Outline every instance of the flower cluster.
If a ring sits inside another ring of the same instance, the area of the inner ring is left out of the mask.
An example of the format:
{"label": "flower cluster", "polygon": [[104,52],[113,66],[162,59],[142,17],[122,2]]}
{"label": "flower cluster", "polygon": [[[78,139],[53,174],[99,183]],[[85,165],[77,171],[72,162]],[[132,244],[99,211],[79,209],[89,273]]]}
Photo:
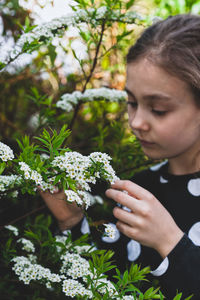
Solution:
{"label": "flower cluster", "polygon": [[21,184],[22,180],[21,176],[17,175],[0,175],[0,192],[4,192],[8,189],[14,186],[19,185]]}
{"label": "flower cluster", "polygon": [[54,188],[50,183],[46,183],[43,179],[41,175],[37,171],[33,170],[24,162],[19,162],[20,168],[20,169],[23,173],[23,175],[26,180],[30,180],[34,181],[37,186],[39,185],[40,187],[43,191],[49,189],[51,191],[55,190],[54,189]]}
{"label": "flower cluster", "polygon": [[[51,289],[60,286],[60,288],[66,296],[73,298],[78,297],[83,297],[89,299],[93,299],[95,289],[102,295],[107,295],[111,299],[135,300],[133,296],[120,296],[114,284],[103,274],[99,277],[97,269],[91,267],[87,259],[83,258],[81,254],[89,253],[95,250],[95,248],[89,245],[78,246],[73,244],[73,242],[69,239],[66,245],[67,236],[56,236],[56,242],[63,243],[66,247],[65,252],[60,258],[61,266],[57,273],[52,273],[50,269],[42,266],[38,264],[36,255],[31,254],[27,254],[27,257],[23,256],[18,256],[12,259],[14,263],[13,270],[21,282],[22,280],[27,285],[32,281],[36,281],[46,285],[46,288]],[[30,248],[28,239],[21,238],[20,241]],[[56,247],[57,252],[60,253],[60,247]],[[55,286],[54,283],[60,284]]]}
{"label": "flower cluster", "polygon": [[33,243],[31,241],[24,238],[19,239],[17,242],[19,243],[20,241],[23,245],[22,249],[28,252],[33,252],[31,253],[35,252],[35,248]]}
{"label": "flower cluster", "polygon": [[91,198],[87,192],[91,190],[89,184],[91,183],[95,184],[97,178],[102,178],[112,183],[118,179],[113,169],[110,164],[111,157],[106,154],[107,153],[95,152],[92,153],[88,156],[84,156],[77,152],[65,152],[65,154],[57,157],[53,160],[52,165],[53,167],[65,172],[67,177],[69,177],[74,180],[79,188],[79,191],[76,192],[71,190],[65,190],[65,193],[69,202],[75,202],[80,206],[84,205],[86,209],[91,205]]}
{"label": "flower cluster", "polygon": [[95,165],[100,167],[100,169],[98,173],[96,170],[95,175],[98,179],[99,178],[102,176],[103,178],[112,184],[117,180],[120,179],[116,176],[115,172],[110,164],[110,160],[112,159],[108,154],[99,152],[94,152],[89,155],[90,160],[95,164]]}
{"label": "flower cluster", "polygon": [[13,160],[14,159],[14,155],[12,149],[8,146],[1,142],[0,143],[0,158],[1,160],[6,162],[10,160]]}
{"label": "flower cluster", "polygon": [[92,292],[84,287],[83,284],[82,284],[75,280],[71,279],[67,279],[63,281],[63,284],[62,289],[66,296],[68,296],[74,298],[76,296],[87,296],[87,298],[91,299],[93,296]]}
{"label": "flower cluster", "polygon": [[5,228],[11,231],[12,231],[15,236],[18,236],[19,233],[18,228],[14,227],[16,226],[9,225],[4,226]]}
{"label": "flower cluster", "polygon": [[90,270],[90,266],[87,260],[83,258],[78,254],[66,252],[61,258],[63,262],[60,272],[65,274],[64,275],[72,277],[73,281],[81,277],[84,282],[87,282],[87,277],[89,276],[93,281],[93,283],[96,283],[96,286],[102,286],[100,287],[99,288],[99,292],[103,294],[109,293],[110,296],[117,295],[116,289],[115,289],[114,285],[110,281],[105,278],[97,279],[95,279],[95,274],[93,274]]}
{"label": "flower cluster", "polygon": [[16,275],[18,275],[20,280],[24,282],[24,284],[29,284],[31,280],[39,280],[44,279],[46,283],[47,287],[51,287],[50,283],[53,282],[60,282],[61,280],[59,275],[54,273],[51,273],[50,269],[42,267],[41,265],[34,263],[32,263],[30,259],[26,257],[22,256],[20,256],[12,259],[13,262],[15,262],[13,268],[12,268]]}
{"label": "flower cluster", "polygon": [[61,260],[63,261],[62,266],[60,272],[74,279],[85,277],[91,273],[89,270],[89,264],[87,260],[83,258],[78,254],[66,252],[65,254],[61,256]]}
{"label": "flower cluster", "polygon": [[[65,251],[68,251],[69,249],[73,249],[73,253],[79,254],[80,255],[85,253],[89,253],[95,250],[96,248],[93,246],[87,245],[77,246],[79,245],[75,246],[72,247],[72,243],[68,242],[66,245],[66,241],[68,237],[68,234],[67,236],[63,235],[56,235],[55,238],[56,238],[56,242],[62,243],[65,247]],[[56,246],[57,253],[61,251],[61,247],[60,246]],[[69,229],[68,232],[71,232]],[[65,230],[64,234],[66,232]]]}
{"label": "flower cluster", "polygon": [[88,89],[83,93],[76,91],[70,94],[71,93],[67,93],[63,95],[62,95],[61,99],[56,103],[56,106],[68,112],[72,111],[74,107],[74,106],[80,102],[89,102],[97,100],[105,100],[111,102],[121,102],[125,101],[127,97],[127,93],[124,91],[102,87],[103,88],[93,89]]}
{"label": "flower cluster", "polygon": [[106,236],[112,238],[110,239],[114,239],[116,234],[116,227],[114,225],[110,224],[104,224],[105,228],[106,226],[105,230],[105,234]]}
{"label": "flower cluster", "polygon": [[22,34],[18,41],[16,43],[13,49],[7,56],[2,63],[9,63],[9,61],[17,58],[21,53],[26,52],[26,46],[34,42],[38,43],[44,41],[48,41],[54,37],[62,31],[70,26],[75,26],[80,23],[87,23],[92,25],[96,27],[102,22],[102,19],[106,19],[112,21],[116,21],[128,23],[133,23],[137,19],[142,19],[141,16],[134,12],[129,12],[122,14],[120,10],[110,10],[105,6],[101,6],[97,9],[93,8],[89,8],[88,10],[84,9],[79,9],[65,16],[51,20],[50,22],[46,22],[39,26],[36,26],[32,31]]}
{"label": "flower cluster", "polygon": [[[46,178],[46,168],[45,171],[41,169],[40,173],[37,171],[32,169],[26,162],[22,161],[17,162],[17,171],[20,175],[0,175],[0,192],[4,193],[10,189],[23,187],[23,182],[30,181],[28,182],[34,183],[32,187],[30,184],[29,191],[36,192],[38,185],[42,191],[50,190],[53,193],[55,189],[54,183],[55,179],[57,184],[61,183],[60,179],[57,180],[56,176],[61,174],[71,182],[73,182],[74,190],[65,188],[65,193],[69,202],[75,202],[79,205],[85,207],[85,209],[94,204],[95,202],[102,203],[101,197],[97,196],[93,196],[88,192],[92,189],[89,184],[95,184],[98,179],[102,179],[112,183],[118,179],[110,163],[111,157],[105,153],[97,152],[92,153],[88,156],[84,156],[75,151],[69,151],[57,156],[51,162],[48,156],[43,157],[41,156],[41,160],[47,162],[49,169],[49,162],[50,164],[50,168],[53,175]],[[2,153],[0,152],[5,159],[5,152],[7,153],[7,159],[13,157],[14,157],[12,150],[7,146],[1,143],[0,145],[2,149],[8,149]],[[16,190],[12,196],[12,197],[17,196],[18,191]]]}
{"label": "flower cluster", "polygon": [[109,293],[108,294],[111,296],[109,297],[113,297],[114,295],[114,299],[116,299],[118,294],[114,286],[111,281],[105,278],[102,278],[98,280],[98,285],[102,284],[103,285],[99,288],[99,292],[103,294]]}
{"label": "flower cluster", "polygon": [[89,198],[87,193],[83,191],[79,191],[75,192],[71,190],[66,190],[64,191],[66,196],[67,196],[67,201],[72,202],[76,202],[79,206],[83,206],[84,205],[86,210],[91,204],[90,202],[90,198]]}

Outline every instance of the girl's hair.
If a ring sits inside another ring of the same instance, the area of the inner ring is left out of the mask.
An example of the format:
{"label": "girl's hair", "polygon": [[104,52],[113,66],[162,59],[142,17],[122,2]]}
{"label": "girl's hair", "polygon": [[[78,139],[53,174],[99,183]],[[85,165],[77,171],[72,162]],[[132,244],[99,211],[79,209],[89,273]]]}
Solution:
{"label": "girl's hair", "polygon": [[146,58],[171,74],[186,82],[190,87],[195,97],[196,102],[200,107],[200,16],[188,14],[182,14],[170,17],[165,20],[157,22],[145,30],[136,42],[129,50],[127,57],[127,63],[135,62],[143,58]]}

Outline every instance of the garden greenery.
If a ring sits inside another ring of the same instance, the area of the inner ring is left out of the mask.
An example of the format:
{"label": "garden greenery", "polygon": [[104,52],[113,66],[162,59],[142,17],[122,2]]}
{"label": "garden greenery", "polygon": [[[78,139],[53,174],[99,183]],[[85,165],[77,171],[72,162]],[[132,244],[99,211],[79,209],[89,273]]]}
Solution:
{"label": "garden greenery", "polygon": [[[110,184],[118,178],[127,178],[132,176],[134,172],[152,164],[142,153],[140,147],[127,126],[126,101],[126,94],[123,90],[125,78],[125,56],[128,48],[137,36],[137,32],[143,29],[147,24],[147,18],[134,8],[135,0],[75,0],[71,6],[71,12],[40,25],[35,24],[30,13],[24,10],[17,0],[3,0],[0,6],[2,12],[3,34],[6,40],[12,37],[12,46],[5,51],[5,43],[0,44],[0,88],[2,93],[0,104],[0,196],[2,216],[1,236],[2,240],[2,250],[1,264],[3,272],[0,288],[3,299],[97,299],[129,299],[165,299],[158,287],[152,286],[143,293],[140,289],[140,282],[147,280],[146,275],[150,272],[149,268],[142,269],[137,265],[133,265],[121,275],[112,258],[114,253],[96,248],[85,234],[79,240],[73,241],[69,230],[62,236],[52,234],[51,226],[56,226],[47,211],[40,213],[45,208],[38,194],[38,190],[54,192],[56,187],[65,191],[66,201],[75,202],[85,210],[85,215],[93,227],[95,222],[104,225],[105,235],[114,238],[115,232],[112,226],[101,220],[101,212],[106,216],[111,211],[113,203],[105,200],[103,183]],[[75,40],[81,41],[84,52],[84,56],[72,47]],[[71,64],[75,66],[73,72],[66,71],[65,60],[69,55]],[[75,37],[67,38],[66,33],[74,27],[78,33]],[[21,64],[22,60],[28,57],[28,62]],[[181,292],[174,299],[181,299]]]}

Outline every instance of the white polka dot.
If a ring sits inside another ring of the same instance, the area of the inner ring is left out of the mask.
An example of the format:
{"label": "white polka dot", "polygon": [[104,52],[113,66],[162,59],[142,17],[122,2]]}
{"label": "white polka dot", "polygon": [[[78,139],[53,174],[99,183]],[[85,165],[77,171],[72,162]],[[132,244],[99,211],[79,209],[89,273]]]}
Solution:
{"label": "white polka dot", "polygon": [[194,224],[189,231],[188,236],[192,241],[195,245],[200,246],[200,222],[198,222]]}
{"label": "white polka dot", "polygon": [[160,182],[163,183],[167,183],[169,181],[167,180],[161,176],[160,177]]}
{"label": "white polka dot", "polygon": [[169,265],[169,261],[167,256],[162,262],[155,270],[151,271],[151,275],[152,274],[155,276],[160,276],[164,274],[167,270]]}
{"label": "white polka dot", "polygon": [[66,230],[62,231],[62,234],[66,236],[69,236],[67,235],[71,234],[71,230]]}
{"label": "white polka dot", "polygon": [[197,179],[191,179],[188,183],[188,191],[194,196],[200,196],[200,178],[195,178]]}
{"label": "white polka dot", "polygon": [[168,161],[164,161],[160,163],[150,167],[150,170],[155,171],[159,170],[162,166],[166,164]]}
{"label": "white polka dot", "polygon": [[126,211],[131,212],[131,209],[125,206],[122,206],[122,209]]}
{"label": "white polka dot", "polygon": [[115,229],[115,234],[114,238],[111,238],[107,236],[102,236],[102,241],[109,243],[113,243],[115,242],[119,239],[120,235],[120,233],[118,229],[117,229],[115,224],[113,223],[109,223],[109,225],[112,225]]}
{"label": "white polka dot", "polygon": [[84,218],[81,225],[81,230],[82,234],[85,234],[90,233],[90,230],[88,222],[85,216]]}
{"label": "white polka dot", "polygon": [[138,242],[134,240],[130,240],[128,244],[127,244],[128,260],[131,261],[135,261],[139,256],[141,252],[141,246]]}

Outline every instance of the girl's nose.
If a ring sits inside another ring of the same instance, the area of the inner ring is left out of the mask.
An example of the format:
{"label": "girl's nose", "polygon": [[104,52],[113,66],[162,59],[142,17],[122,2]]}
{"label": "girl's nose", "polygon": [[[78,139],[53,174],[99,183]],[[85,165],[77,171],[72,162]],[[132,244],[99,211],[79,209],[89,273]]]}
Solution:
{"label": "girl's nose", "polygon": [[137,109],[133,114],[132,112],[130,116],[129,114],[129,123],[131,127],[133,130],[137,130],[148,131],[150,127],[147,117],[146,113],[142,110],[143,109],[138,108]]}

